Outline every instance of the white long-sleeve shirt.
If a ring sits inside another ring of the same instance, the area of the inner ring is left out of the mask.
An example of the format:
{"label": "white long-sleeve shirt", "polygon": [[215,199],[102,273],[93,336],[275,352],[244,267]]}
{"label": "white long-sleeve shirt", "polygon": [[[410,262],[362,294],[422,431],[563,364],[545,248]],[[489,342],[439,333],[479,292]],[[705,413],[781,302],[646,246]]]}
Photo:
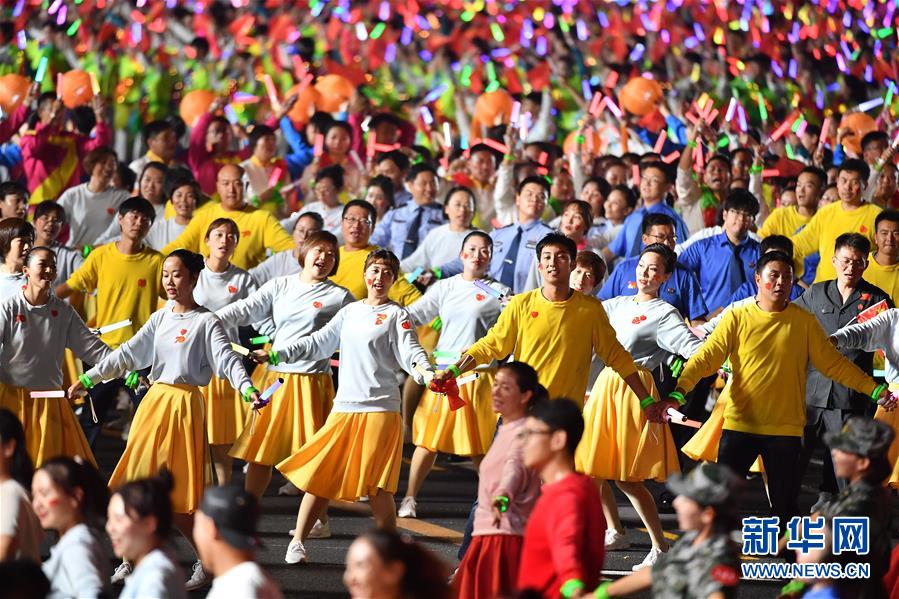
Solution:
{"label": "white long-sleeve shirt", "polygon": [[423,384],[422,376],[413,368],[413,364],[419,364],[428,371],[432,370],[426,354],[420,345],[410,316],[406,309],[392,302],[372,307],[363,301],[357,301],[341,309],[327,325],[318,331],[300,339],[279,353],[279,357],[291,362],[300,358],[327,358],[339,349],[342,363],[338,373],[338,389],[331,411],[340,413],[399,412],[401,400],[396,376],[402,369],[419,383]]}
{"label": "white long-sleeve shirt", "polygon": [[25,275],[22,273],[9,274],[5,273],[0,273],[0,301],[5,300],[19,293],[26,284],[27,281]]}
{"label": "white long-sleeve shirt", "polygon": [[107,356],[85,374],[94,382],[119,378],[128,371],[151,367],[150,378],[152,382],[190,385],[200,387],[208,385],[213,374],[221,378],[227,378],[235,389],[243,393],[252,383],[244,368],[239,355],[233,351],[223,325],[213,313],[202,307],[183,314],[174,313],[170,306],[154,313],[143,327],[129,340]]}
{"label": "white long-sleeve shirt", "polygon": [[26,300],[20,289],[16,294],[0,303],[0,383],[32,390],[57,390],[62,388],[63,380],[61,365],[65,348],[70,348],[77,357],[91,364],[99,362],[111,351],[96,335],[92,334],[75,310],[68,304],[51,294],[48,302],[41,306],[34,306]]}
{"label": "white long-sleeve shirt", "polygon": [[68,599],[74,597],[90,599],[98,597],[102,594],[108,594],[109,566],[109,559],[100,541],[85,524],[77,524],[68,530],[51,549],[50,558],[42,564],[43,573],[51,583],[51,591],[49,597],[53,599]]}
{"label": "white long-sleeve shirt", "polygon": [[[297,275],[274,278],[246,298],[229,305],[216,313],[222,320],[239,326],[269,319],[274,323],[272,350],[278,352],[285,350],[291,343],[324,327],[342,308],[356,300],[350,292],[328,280],[316,284],[303,283]],[[330,357],[332,353],[313,359],[299,359],[268,367],[271,371],[289,373],[330,373]]]}
{"label": "white long-sleeve shirt", "polygon": [[689,330],[678,310],[660,298],[642,302],[637,302],[634,296],[618,296],[602,303],[618,340],[631,355],[635,363],[649,370],[653,370],[667,358],[668,353],[690,358],[700,347],[702,342]]}
{"label": "white long-sleeve shirt", "polygon": [[69,246],[78,247],[86,245],[95,245],[97,240],[106,230],[109,225],[116,220],[117,211],[120,204],[130,197],[127,191],[111,188],[101,192],[93,193],[88,188],[88,184],[84,183],[68,189],[60,196],[58,203],[65,209],[70,227]]}
{"label": "white long-sleeve shirt", "polygon": [[464,238],[474,229],[457,232],[451,231],[448,223],[430,230],[415,251],[402,261],[400,267],[403,272],[411,272],[420,267],[426,270],[443,265],[454,260],[459,256]]}
{"label": "white long-sleeve shirt", "polygon": [[[435,317],[439,316],[442,323],[439,340],[435,349],[436,363],[442,365],[454,364],[468,347],[484,336],[495,323],[502,309],[502,305],[498,299],[476,286],[474,281],[467,281],[460,274],[447,279],[441,280],[430,287],[423,297],[408,308],[409,313],[415,325],[419,326],[429,322]],[[511,295],[511,290],[503,284],[486,278],[483,282],[504,295]],[[493,366],[487,363],[484,367]]]}
{"label": "white long-sleeve shirt", "polygon": [[298,260],[294,255],[292,250],[286,250],[274,254],[258,265],[252,268],[248,271],[259,287],[260,286],[278,277],[294,275],[298,275],[302,270]]}
{"label": "white long-sleeve shirt", "polygon": [[[230,263],[226,271],[219,273],[212,271],[208,266],[201,271],[193,293],[194,301],[210,311],[214,312],[247,297],[257,289],[256,282],[248,272]],[[231,341],[238,342],[238,324],[227,320],[221,320]]]}
{"label": "white long-sleeve shirt", "polygon": [[183,225],[178,223],[175,218],[166,219],[157,217],[143,242],[159,252],[166,246],[173,241],[185,230],[187,225]]}
{"label": "white long-sleeve shirt", "polygon": [[883,350],[886,360],[886,380],[891,383],[899,382],[899,336],[899,309],[892,308],[863,323],[850,325],[842,328],[832,335],[837,341],[837,346],[841,349],[861,349],[865,351]]}

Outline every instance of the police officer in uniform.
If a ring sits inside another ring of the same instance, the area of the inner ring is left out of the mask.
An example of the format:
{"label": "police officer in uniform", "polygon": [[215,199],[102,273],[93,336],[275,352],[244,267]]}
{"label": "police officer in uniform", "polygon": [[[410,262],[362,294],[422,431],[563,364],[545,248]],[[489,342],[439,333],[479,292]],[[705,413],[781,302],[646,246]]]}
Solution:
{"label": "police officer in uniform", "polygon": [[678,518],[678,527],[685,532],[668,551],[662,554],[651,568],[644,568],[631,575],[613,582],[603,583],[593,594],[599,599],[631,595],[650,588],[654,598],[670,599],[720,597],[728,599],[736,596],[740,573],[740,549],[729,536],[739,522],[736,510],[737,496],[741,482],[727,467],[716,463],[703,463],[685,475],[669,477],[668,486],[677,496],[673,502]]}

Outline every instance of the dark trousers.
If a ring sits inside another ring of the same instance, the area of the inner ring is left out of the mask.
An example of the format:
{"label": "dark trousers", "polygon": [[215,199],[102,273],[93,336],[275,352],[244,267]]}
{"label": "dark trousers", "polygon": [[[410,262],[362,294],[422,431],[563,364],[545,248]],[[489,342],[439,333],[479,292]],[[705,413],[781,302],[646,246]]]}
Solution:
{"label": "dark trousers", "polygon": [[[824,444],[823,439],[824,434],[828,432],[839,432],[848,418],[856,414],[853,410],[830,409],[808,406],[807,411],[807,422],[805,427],[800,457],[799,474],[800,478],[804,477],[813,453],[819,444]],[[847,485],[847,481],[836,477],[830,453],[829,451],[825,451],[823,456],[821,492],[836,493]]]}
{"label": "dark trousers", "polygon": [[728,466],[740,477],[745,477],[756,458],[761,455],[767,476],[773,516],[779,516],[781,530],[785,530],[787,523],[794,516],[799,514],[797,498],[799,490],[799,457],[802,443],[800,437],[766,435],[724,430],[719,444],[718,463]]}

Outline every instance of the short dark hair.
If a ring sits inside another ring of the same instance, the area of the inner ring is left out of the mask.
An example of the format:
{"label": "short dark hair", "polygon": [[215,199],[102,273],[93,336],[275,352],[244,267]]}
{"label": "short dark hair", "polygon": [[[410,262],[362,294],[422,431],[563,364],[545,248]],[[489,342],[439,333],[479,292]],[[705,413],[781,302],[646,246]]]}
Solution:
{"label": "short dark hair", "polygon": [[627,204],[631,209],[635,208],[638,200],[637,196],[633,190],[629,186],[622,184],[611,186],[609,192],[606,197],[608,197],[613,192],[618,192],[624,195]]}
{"label": "short dark hair", "polygon": [[204,196],[198,182],[193,177],[189,172],[187,173],[180,169],[169,169],[164,184],[165,194],[167,198],[171,199],[176,191],[182,187],[191,187],[197,197],[198,204],[203,200]]}
{"label": "short dark hair", "polygon": [[373,227],[377,217],[377,212],[374,206],[368,202],[362,199],[353,199],[345,204],[342,213],[342,218],[345,217],[349,209],[355,207],[361,208],[367,211]]}
{"label": "short dark hair", "polygon": [[133,196],[122,202],[118,209],[118,215],[123,217],[130,212],[137,212],[149,219],[151,223],[155,221],[156,213],[152,204],[147,200],[139,196]]}
{"label": "short dark hair", "polygon": [[33,220],[36,221],[43,216],[54,213],[57,215],[62,222],[66,222],[67,216],[64,207],[53,200],[45,200],[38,204],[35,208],[33,216]]}
{"label": "short dark hair", "polygon": [[818,178],[822,191],[827,183],[828,178],[826,172],[822,169],[818,167],[812,165],[808,165],[801,170],[797,178],[803,174],[811,174]]}
{"label": "short dark hair", "polygon": [[531,184],[536,184],[542,187],[547,195],[550,193],[550,185],[544,176],[530,176],[522,180],[518,185],[516,191],[516,195],[520,194],[526,185]]}
{"label": "short dark hair", "polygon": [[367,187],[378,187],[384,194],[387,199],[390,206],[393,207],[395,202],[394,197],[395,191],[393,181],[387,177],[382,175],[377,175],[370,178],[366,186]]}
{"label": "short dark hair", "polygon": [[330,113],[320,111],[316,111],[309,119],[309,124],[313,125],[320,133],[324,134],[334,121],[334,119]]}
{"label": "short dark hair", "polygon": [[248,147],[251,152],[254,151],[257,144],[262,138],[270,135],[275,136],[275,130],[266,125],[260,124],[254,126],[248,137]]}
{"label": "short dark hair", "polygon": [[0,221],[0,261],[5,261],[11,247],[12,241],[17,238],[23,238],[33,242],[34,238],[34,229],[32,225],[23,219],[19,218],[8,218]]}
{"label": "short dark hair", "polygon": [[5,408],[0,408],[0,444],[6,444],[12,440],[16,443],[10,460],[9,469],[10,476],[26,489],[30,489],[33,473],[33,462],[28,454],[23,427],[17,416]]}
{"label": "short dark hair", "polygon": [[533,404],[534,399],[536,399],[540,388],[539,378],[537,372],[528,364],[518,361],[511,361],[500,366],[497,370],[506,370],[512,373],[515,378],[519,391],[523,393],[532,392],[532,397],[528,404]]}
{"label": "short dark hair", "polygon": [[659,243],[654,243],[647,246],[641,251],[640,256],[641,257],[648,253],[655,253],[663,257],[666,274],[672,273],[675,267],[677,260],[677,255],[666,245]]}
{"label": "short dark hair", "polygon": [[835,254],[840,248],[847,247],[858,251],[860,251],[866,258],[871,251],[871,244],[868,238],[858,233],[844,233],[836,238],[834,249]]}
{"label": "short dark hair", "polygon": [[240,231],[236,222],[229,218],[220,217],[213,220],[208,226],[204,236],[204,240],[209,238],[212,231],[216,229],[224,226],[228,227],[231,233],[236,237],[239,243],[240,237]]}
{"label": "short dark hair", "polygon": [[777,250],[775,250],[761,255],[756,264],[755,272],[760,275],[768,264],[772,262],[780,262],[789,265],[795,272],[795,266],[792,258],[785,253]]}
{"label": "short dark hair", "polygon": [[427,172],[431,173],[436,178],[438,175],[436,168],[428,162],[422,161],[411,166],[405,176],[405,181],[410,183],[414,181],[419,174]]}
{"label": "short dark hair", "polygon": [[310,249],[316,246],[324,244],[329,244],[333,247],[335,254],[335,263],[331,271],[327,276],[332,276],[337,272],[339,265],[339,242],[336,236],[328,231],[321,230],[308,234],[300,248],[298,254],[298,261],[302,269],[307,254]]}
{"label": "short dark hair", "polygon": [[543,249],[548,246],[555,246],[564,248],[569,255],[572,263],[575,262],[577,254],[577,247],[574,241],[568,237],[560,233],[553,232],[544,236],[538,243],[536,249],[536,253],[538,262]]}
{"label": "short dark hair", "polygon": [[593,273],[597,286],[602,279],[605,273],[606,269],[605,263],[600,255],[593,251],[589,250],[582,250],[577,253],[575,261],[575,265],[590,269]]}
{"label": "short dark hair", "polygon": [[399,260],[393,252],[386,249],[380,248],[371,252],[367,257],[364,264],[363,273],[372,264],[376,262],[382,262],[386,264],[391,271],[395,279],[398,279],[400,267]]}
{"label": "short dark hair", "polygon": [[20,183],[13,181],[8,181],[0,183],[0,200],[4,199],[9,195],[14,195],[28,200],[29,194],[27,188]]}
{"label": "short dark hair", "polygon": [[716,153],[706,160],[706,165],[710,165],[713,161],[719,161],[723,162],[726,166],[729,174],[732,166],[730,158],[723,154]]}
{"label": "short dark hair", "polygon": [[676,229],[675,221],[670,215],[663,213],[650,213],[643,217],[641,230],[642,234],[648,234],[652,227],[657,226],[670,226],[673,230]]}
{"label": "short dark hair", "polygon": [[152,161],[145,164],[141,171],[139,176],[137,179],[137,183],[139,184],[146,172],[150,170],[157,170],[162,173],[164,178],[167,177],[169,169],[166,165],[160,162],[156,161]]}
{"label": "short dark hair", "polygon": [[569,456],[573,457],[584,433],[584,421],[581,410],[572,400],[565,398],[557,398],[552,400],[539,403],[533,406],[529,416],[548,425],[551,431],[565,431],[567,439],[566,447]]}
{"label": "short dark hair", "polygon": [[865,151],[869,145],[878,142],[889,143],[889,136],[885,131],[875,130],[867,133],[862,137],[860,145],[862,151]]}
{"label": "short dark hair", "polygon": [[174,125],[170,121],[164,120],[154,120],[144,126],[144,136],[147,141],[169,130],[175,131]]}
{"label": "short dark hair", "polygon": [[391,161],[402,171],[406,171],[410,166],[409,158],[402,152],[398,150],[393,150],[380,154],[376,160],[376,165],[388,160]]}
{"label": "short dark hair", "polygon": [[326,178],[330,179],[338,191],[344,188],[344,170],[342,166],[336,164],[321,168],[316,173],[314,178],[315,184]]}
{"label": "short dark hair", "polygon": [[853,172],[859,174],[863,185],[866,184],[870,174],[870,168],[862,159],[847,159],[838,167],[838,175],[844,172]]}
{"label": "short dark hair", "polygon": [[886,221],[888,222],[899,223],[899,210],[891,209],[885,209],[880,212],[875,219],[875,232],[881,222]]}
{"label": "short dark hair", "polygon": [[347,132],[351,139],[352,137],[353,131],[351,126],[347,122],[338,120],[333,120],[333,118],[324,131],[325,136],[332,128],[340,128]]}
{"label": "short dark hair", "polygon": [[591,229],[593,220],[592,208],[588,202],[576,199],[568,202],[562,210],[563,214],[569,207],[574,207],[580,214],[585,225],[585,234]]}
{"label": "short dark hair", "polygon": [[793,242],[788,237],[781,235],[772,235],[763,239],[760,244],[760,254],[764,254],[771,251],[780,251],[792,257],[794,252]]}
{"label": "short dark hair", "polygon": [[722,210],[735,210],[748,213],[754,216],[758,214],[760,207],[758,199],[752,193],[745,189],[738,188],[730,191],[727,196],[723,204]]}
{"label": "short dark hair", "polygon": [[168,538],[172,530],[173,518],[173,511],[170,494],[174,486],[174,482],[171,473],[164,467],[157,476],[129,481],[117,489],[114,494],[119,495],[129,516],[136,516],[141,519],[152,516],[156,519],[156,528],[153,533],[157,540],[164,540]]}
{"label": "short dark hair", "polygon": [[603,198],[606,198],[611,190],[610,184],[602,177],[594,176],[586,179],[583,183],[581,187],[581,192],[589,184],[593,184],[597,186],[600,194]]}
{"label": "short dark hair", "polygon": [[668,168],[665,164],[657,160],[653,160],[640,165],[641,176],[649,169],[655,169],[661,172],[664,178],[666,183],[670,183],[671,180]]}
{"label": "short dark hair", "polygon": [[88,175],[90,175],[97,164],[108,158],[118,159],[116,152],[111,148],[107,146],[99,146],[90,151],[84,158],[82,162],[83,171]]}
{"label": "short dark hair", "polygon": [[492,249],[494,245],[493,240],[490,235],[483,231],[479,230],[474,230],[470,232],[463,238],[462,247],[467,243],[469,239],[475,237],[483,239],[488,242],[488,247]]}
{"label": "short dark hair", "polygon": [[307,211],[300,214],[294,226],[294,230],[296,228],[296,224],[301,220],[305,218],[312,219],[316,224],[318,231],[324,229],[324,219],[319,213]]}

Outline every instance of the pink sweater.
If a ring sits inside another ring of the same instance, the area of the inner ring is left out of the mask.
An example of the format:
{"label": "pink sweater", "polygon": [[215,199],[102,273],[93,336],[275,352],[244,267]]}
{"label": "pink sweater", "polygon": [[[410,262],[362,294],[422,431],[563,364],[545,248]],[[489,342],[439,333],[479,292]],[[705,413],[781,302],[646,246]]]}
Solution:
{"label": "pink sweater", "polygon": [[5,143],[11,139],[27,119],[30,112],[29,107],[23,103],[5,119],[0,122],[0,144]]}
{"label": "pink sweater", "polygon": [[[515,421],[502,424],[479,469],[478,504],[475,514],[473,535],[490,535],[494,534],[523,535],[527,520],[540,494],[540,480],[537,474],[524,466],[522,459],[522,443],[516,436],[524,426],[527,418],[521,418]],[[508,511],[503,514],[499,528],[494,526],[492,507],[493,498],[499,495],[506,495],[510,500]]]}

